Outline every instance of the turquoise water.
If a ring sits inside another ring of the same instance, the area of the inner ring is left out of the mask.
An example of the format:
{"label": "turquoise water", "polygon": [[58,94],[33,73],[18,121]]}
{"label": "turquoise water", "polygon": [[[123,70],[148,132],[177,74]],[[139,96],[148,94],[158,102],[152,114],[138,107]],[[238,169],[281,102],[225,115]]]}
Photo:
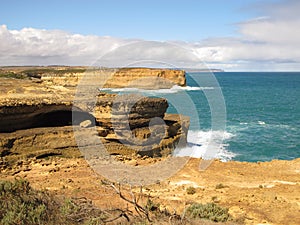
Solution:
{"label": "turquoise water", "polygon": [[[272,73],[255,73],[237,72],[233,73],[227,72],[222,72],[214,74],[221,88],[224,97],[226,108],[226,131],[229,136],[223,140],[224,145],[222,150],[226,150],[225,154],[235,153],[226,159],[232,159],[240,161],[268,161],[274,159],[292,159],[300,157],[300,73],[286,73],[282,72]],[[191,91],[190,94],[193,99],[197,99],[196,104],[199,111],[200,122],[201,126],[200,130],[206,131],[211,128],[210,119],[211,121],[210,108],[204,94],[196,91]],[[202,81],[201,76],[209,76],[206,74],[191,74],[187,78],[187,86],[195,86]],[[193,127],[193,121],[191,125],[191,130],[196,130],[199,128]]]}
{"label": "turquoise water", "polygon": [[284,159],[288,160],[300,157],[300,73],[280,72],[269,73],[261,72],[250,73],[246,72],[219,72],[214,74],[208,73],[193,73],[187,74],[187,87],[181,87],[175,86],[170,89],[151,90],[127,89],[109,90],[115,92],[138,92],[146,96],[163,97],[167,98],[169,103],[168,112],[183,114],[189,116],[191,122],[188,137],[188,147],[181,149],[176,149],[174,155],[179,156],[189,155],[194,157],[213,158],[219,158],[225,161],[229,160],[246,161],[269,161],[273,159]]}
{"label": "turquoise water", "polygon": [[266,161],[274,159],[292,159],[300,156],[300,73],[217,73],[215,75],[219,82],[226,102],[227,116],[227,131],[236,135],[228,140],[228,150],[237,154],[233,159],[243,161]]}

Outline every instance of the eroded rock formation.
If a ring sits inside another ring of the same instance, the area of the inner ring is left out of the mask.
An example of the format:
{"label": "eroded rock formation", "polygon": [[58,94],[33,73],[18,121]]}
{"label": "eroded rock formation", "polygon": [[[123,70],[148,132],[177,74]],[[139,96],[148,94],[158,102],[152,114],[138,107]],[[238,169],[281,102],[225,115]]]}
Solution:
{"label": "eroded rock formation", "polygon": [[[134,95],[121,95],[103,93],[99,93],[92,109],[88,107],[89,101],[85,99],[78,105],[73,103],[75,92],[60,86],[55,86],[29,80],[1,79],[0,88],[1,92],[0,99],[0,155],[28,156],[40,157],[55,154],[68,154],[75,151],[79,146],[95,146],[101,143],[110,154],[122,154],[129,155],[136,154],[153,156],[169,155],[176,145],[185,143],[189,121],[187,117],[176,115],[165,115],[168,104],[166,99],[145,97]],[[82,142],[75,139],[74,128],[78,136],[82,135],[88,138]]]}
{"label": "eroded rock formation", "polygon": [[130,155],[135,152],[141,155],[147,155],[151,156],[156,155],[167,155],[179,144],[183,145],[186,141],[187,130],[189,126],[189,118],[182,116],[165,114],[168,106],[166,99],[158,98],[150,98],[137,95],[125,95],[121,96],[104,94],[100,94],[95,109],[95,115],[97,123],[105,130],[108,135],[105,137],[105,141],[110,141],[106,146],[109,152],[113,154],[119,154],[120,150],[124,154]]}

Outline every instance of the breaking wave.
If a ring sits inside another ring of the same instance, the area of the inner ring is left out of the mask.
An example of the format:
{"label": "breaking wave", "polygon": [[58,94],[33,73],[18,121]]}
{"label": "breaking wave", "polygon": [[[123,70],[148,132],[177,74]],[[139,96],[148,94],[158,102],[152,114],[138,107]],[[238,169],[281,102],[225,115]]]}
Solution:
{"label": "breaking wave", "polygon": [[213,87],[195,87],[189,86],[183,87],[176,85],[175,84],[172,88],[166,89],[157,89],[153,90],[134,88],[99,88],[99,91],[117,92],[128,93],[147,93],[154,94],[152,93],[165,94],[171,94],[186,91],[192,91],[211,90],[215,88]]}
{"label": "breaking wave", "polygon": [[188,136],[187,139],[188,143],[186,147],[177,149],[174,151],[173,155],[180,157],[184,156],[188,156],[196,158],[210,159],[217,158],[223,161],[229,161],[237,155],[225,149],[229,146],[226,142],[234,136],[233,134],[225,131],[200,131],[202,130],[193,131],[193,130],[188,132]]}

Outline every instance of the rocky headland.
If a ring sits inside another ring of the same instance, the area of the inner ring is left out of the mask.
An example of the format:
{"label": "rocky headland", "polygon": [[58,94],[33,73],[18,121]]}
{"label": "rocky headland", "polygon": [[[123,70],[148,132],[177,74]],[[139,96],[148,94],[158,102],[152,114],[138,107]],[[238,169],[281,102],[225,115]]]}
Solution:
{"label": "rocky headland", "polygon": [[56,66],[52,67],[0,67],[0,74],[7,77],[30,78],[34,78],[45,84],[52,86],[61,86],[70,88],[75,87],[83,80],[86,82],[89,81],[97,81],[98,87],[109,88],[120,88],[129,87],[149,89],[170,88],[174,85],[182,86],[186,86],[185,71],[183,70],[147,68],[108,68],[86,67],[76,67]]}
{"label": "rocky headland", "polygon": [[[69,88],[79,84],[81,78],[73,82],[70,76],[79,76],[78,69],[61,69],[56,75],[51,69],[52,80],[49,82],[50,72],[44,69],[28,69],[24,71],[11,70],[10,73],[23,75],[25,79],[18,79],[2,78],[0,85],[0,134],[0,156],[5,157],[21,157],[25,156],[38,157],[49,155],[68,155],[72,151],[76,153],[77,146],[82,144],[74,136],[74,129],[80,135],[95,137],[98,141],[92,138],[84,141],[83,146],[92,146],[101,143],[111,155],[131,155],[135,154],[151,156],[168,156],[176,146],[185,144],[189,125],[189,119],[182,115],[167,115],[168,102],[162,98],[151,98],[133,94],[120,96],[99,91],[97,82],[98,70],[94,69],[92,78],[87,74],[88,79],[83,81],[79,91],[75,88]],[[117,73],[115,81],[110,80],[106,87],[119,86],[118,82],[125,84],[124,80],[130,80],[132,76],[156,77],[165,76],[181,85],[185,84],[184,72],[176,70],[141,69],[123,69]],[[56,81],[55,77],[59,78],[60,82]]]}

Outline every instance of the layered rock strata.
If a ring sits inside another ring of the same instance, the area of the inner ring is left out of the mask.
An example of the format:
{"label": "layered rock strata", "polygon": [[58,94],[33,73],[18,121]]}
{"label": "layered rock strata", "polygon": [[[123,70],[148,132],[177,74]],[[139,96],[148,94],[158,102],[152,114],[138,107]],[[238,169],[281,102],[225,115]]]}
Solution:
{"label": "layered rock strata", "polygon": [[160,69],[141,68],[123,68],[112,71],[111,75],[106,81],[104,87],[114,88],[125,87],[139,87],[145,89],[150,89],[171,88],[173,85],[186,86],[185,72],[182,70]]}
{"label": "layered rock strata", "polygon": [[[0,156],[28,156],[41,157],[54,154],[68,154],[79,147],[94,146],[102,144],[110,154],[122,154],[129,155],[136,154],[152,156],[169,155],[176,145],[185,145],[189,121],[187,117],[176,115],[165,115],[168,104],[165,99],[144,97],[133,95],[127,95],[121,96],[113,94],[99,93],[92,109],[88,107],[89,100],[82,101],[82,105],[75,105],[73,100],[75,93],[66,88],[55,86],[50,86],[28,80],[1,79],[0,112]],[[76,141],[76,135],[90,137],[81,142]],[[78,132],[74,136],[74,129]]]}
{"label": "layered rock strata", "polygon": [[182,70],[160,69],[144,68],[121,68],[119,69],[88,69],[85,71],[80,73],[76,72],[72,73],[68,72],[59,74],[55,73],[45,73],[41,75],[41,80],[47,84],[65,86],[69,87],[73,87],[79,84],[82,79],[98,80],[102,87],[107,88],[118,88],[131,87],[147,89],[152,89],[169,88],[175,85],[184,86],[186,85],[185,72]]}
{"label": "layered rock strata", "polygon": [[106,88],[117,88],[130,87],[148,89],[170,88],[174,85],[182,86],[186,86],[185,71],[181,70],[171,69],[141,68],[118,68],[114,69],[106,68],[73,67],[72,67],[9,67],[0,69],[0,74],[5,73],[10,76],[25,77],[29,77],[34,78],[45,84],[53,86],[76,87],[83,79],[87,79],[93,82],[97,81],[99,86]]}
{"label": "layered rock strata", "polygon": [[167,99],[142,97],[137,95],[125,95],[121,96],[104,94],[100,94],[95,109],[95,116],[97,122],[106,133],[105,141],[109,141],[109,144],[105,146],[111,154],[120,154],[118,153],[129,155],[135,152],[141,155],[145,155],[152,156],[167,155],[171,153],[177,145],[184,145],[186,142],[187,132],[189,125],[189,118],[181,115],[173,115],[165,114],[168,106]]}

